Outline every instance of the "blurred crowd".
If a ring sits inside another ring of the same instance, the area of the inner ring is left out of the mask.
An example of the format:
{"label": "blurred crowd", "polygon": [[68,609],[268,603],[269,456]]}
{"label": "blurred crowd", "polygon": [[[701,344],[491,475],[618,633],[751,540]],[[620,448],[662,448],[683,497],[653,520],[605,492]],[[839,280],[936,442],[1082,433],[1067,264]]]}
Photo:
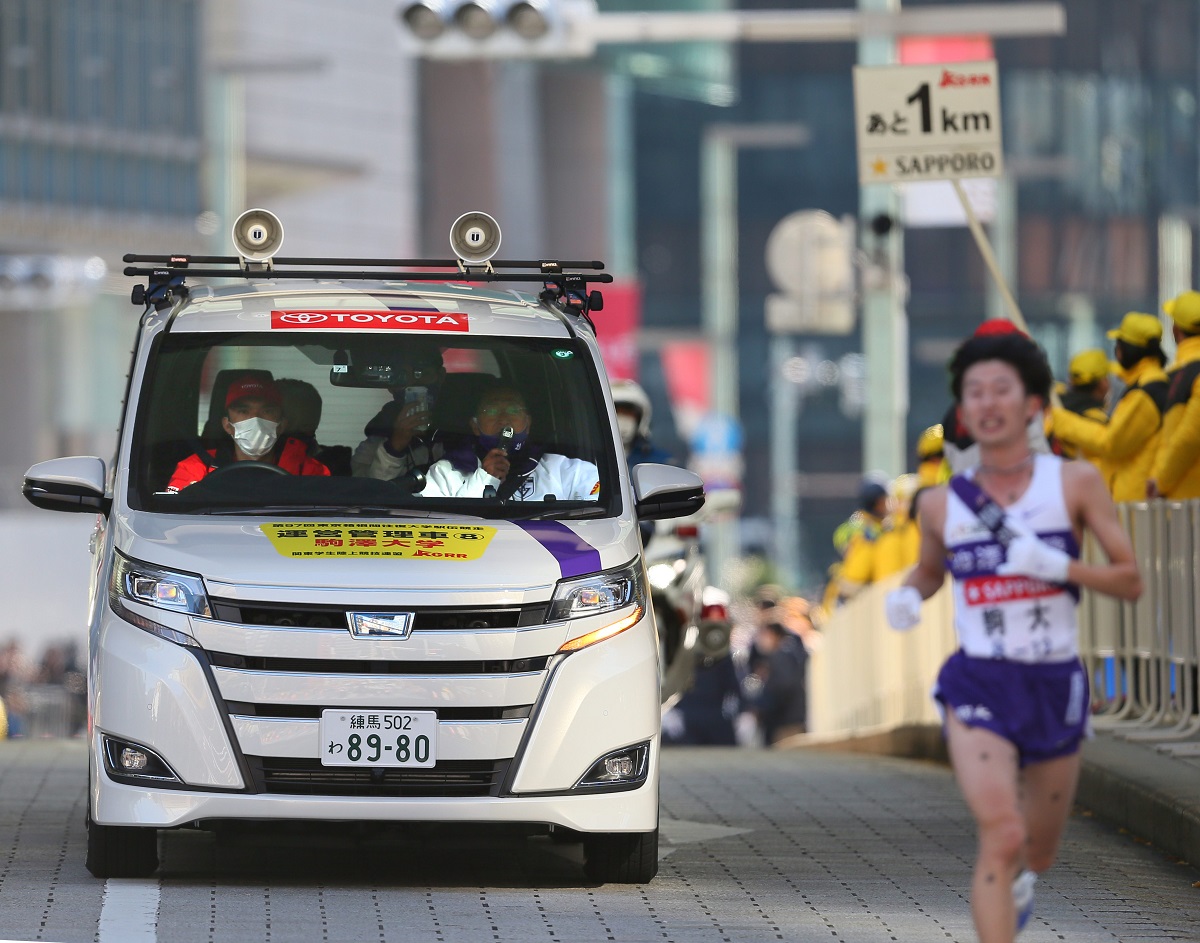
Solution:
{"label": "blurred crowd", "polygon": [[809,601],[800,596],[788,596],[775,584],[762,584],[730,607],[733,624],[728,650],[703,659],[696,667],[694,684],[663,716],[663,742],[667,745],[711,745],[772,746],[806,731],[808,718],[807,673],[809,655],[820,645],[820,633],[812,623]]}
{"label": "blurred crowd", "polygon": [[48,645],[37,660],[28,657],[19,641],[11,640],[0,646],[0,739],[47,736],[58,737],[79,735],[84,730],[86,719],[86,676],[78,658],[78,647],[73,641]]}

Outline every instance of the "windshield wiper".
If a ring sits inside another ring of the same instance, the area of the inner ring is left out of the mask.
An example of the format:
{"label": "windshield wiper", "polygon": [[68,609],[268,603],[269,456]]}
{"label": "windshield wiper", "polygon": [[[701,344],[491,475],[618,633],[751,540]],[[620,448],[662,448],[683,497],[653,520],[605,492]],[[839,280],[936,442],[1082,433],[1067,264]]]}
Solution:
{"label": "windshield wiper", "polygon": [[606,509],[590,505],[583,507],[564,507],[560,505],[553,504],[543,509],[525,514],[516,514],[504,515],[508,520],[566,519],[582,519],[606,516]]}

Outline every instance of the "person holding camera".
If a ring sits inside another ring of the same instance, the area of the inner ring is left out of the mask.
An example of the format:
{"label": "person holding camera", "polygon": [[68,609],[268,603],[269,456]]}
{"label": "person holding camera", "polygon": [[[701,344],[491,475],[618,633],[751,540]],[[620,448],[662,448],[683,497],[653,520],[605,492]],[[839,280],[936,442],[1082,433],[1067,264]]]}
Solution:
{"label": "person holding camera", "polygon": [[365,427],[366,438],[356,447],[351,462],[353,474],[357,477],[368,477],[390,481],[410,479],[415,484],[444,453],[445,445],[431,428],[432,414],[439,390],[446,375],[440,350],[432,346],[411,346],[398,352],[392,364],[398,384],[389,388],[393,398]]}

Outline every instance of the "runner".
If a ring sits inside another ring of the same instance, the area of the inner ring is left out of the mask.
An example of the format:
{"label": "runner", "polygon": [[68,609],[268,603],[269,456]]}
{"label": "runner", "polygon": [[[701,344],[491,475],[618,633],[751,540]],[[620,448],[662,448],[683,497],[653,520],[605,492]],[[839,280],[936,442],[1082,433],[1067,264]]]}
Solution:
{"label": "runner", "polygon": [[[1132,601],[1143,589],[1129,539],[1120,524],[1110,495],[1095,465],[1031,451],[1025,426],[1047,404],[1052,378],[1043,352],[1027,335],[975,336],[962,344],[950,363],[952,390],[968,430],[980,447],[979,463],[921,496],[922,542],[920,562],[886,601],[888,621],[899,630],[918,624],[922,602],[940,589],[948,569],[952,575],[959,649],[942,667],[933,693],[942,710],[949,753],[959,786],[977,823],[978,849],[971,890],[972,912],[980,943],[1009,943],[1031,914],[1035,876],[1053,864],[1073,801],[1080,765],[1079,745],[1088,732],[1088,677],[1078,658],[1076,606],[1080,586]],[[1110,563],[1084,564],[1078,558],[1084,531],[1091,531]]]}

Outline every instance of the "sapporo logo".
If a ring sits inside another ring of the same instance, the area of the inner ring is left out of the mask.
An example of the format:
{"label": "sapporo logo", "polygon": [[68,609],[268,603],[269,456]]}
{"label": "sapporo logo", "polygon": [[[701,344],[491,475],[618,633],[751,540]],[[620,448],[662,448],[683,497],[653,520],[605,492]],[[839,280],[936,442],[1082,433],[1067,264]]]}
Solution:
{"label": "sapporo logo", "polygon": [[279,320],[284,322],[298,324],[309,324],[320,323],[328,320],[328,315],[320,313],[308,312],[291,312],[280,315]]}

